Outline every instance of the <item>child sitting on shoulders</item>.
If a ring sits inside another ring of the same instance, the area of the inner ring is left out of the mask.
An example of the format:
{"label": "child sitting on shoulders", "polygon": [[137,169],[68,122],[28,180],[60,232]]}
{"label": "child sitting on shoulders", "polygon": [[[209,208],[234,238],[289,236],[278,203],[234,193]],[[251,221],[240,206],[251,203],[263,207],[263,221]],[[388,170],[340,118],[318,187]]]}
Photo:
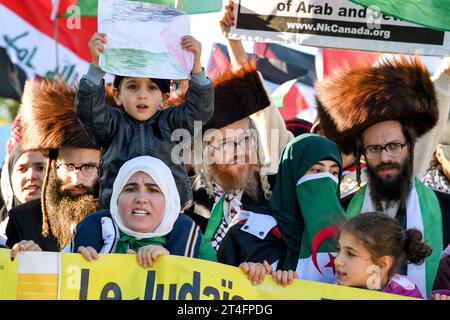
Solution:
{"label": "child sitting on shoulders", "polygon": [[131,77],[116,75],[114,81],[114,100],[122,109],[109,107],[106,102],[103,77],[106,73],[99,68],[99,55],[103,50],[107,39],[105,33],[95,33],[89,42],[89,46],[93,61],[87,74],[81,78],[76,98],[76,115],[87,134],[96,145],[101,148],[101,159],[99,172],[100,190],[100,205],[102,209],[108,209],[114,180],[120,168],[126,161],[135,157],[148,155],[159,158],[170,168],[173,175],[180,195],[182,208],[189,204],[192,199],[192,193],[187,174],[182,162],[181,155],[172,153],[173,147],[177,144],[171,140],[172,131],[181,128],[186,129],[192,136],[194,131],[194,121],[207,122],[213,114],[214,92],[212,84],[201,65],[201,44],[193,36],[185,36],[181,38],[181,47],[194,53],[194,62],[188,89],[185,96],[185,102],[181,105],[162,109],[163,96],[170,92],[170,80],[164,79]]}

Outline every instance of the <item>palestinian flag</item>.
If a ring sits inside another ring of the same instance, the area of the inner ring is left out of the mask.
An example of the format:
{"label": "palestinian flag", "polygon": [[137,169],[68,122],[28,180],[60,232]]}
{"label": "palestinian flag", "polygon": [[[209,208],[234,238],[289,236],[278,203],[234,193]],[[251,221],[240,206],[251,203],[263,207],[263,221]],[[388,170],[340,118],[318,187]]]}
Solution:
{"label": "palestinian flag", "polygon": [[50,78],[59,77],[70,83],[76,82],[87,71],[91,57],[87,44],[91,36],[97,29],[97,17],[75,18],[62,18],[58,16],[63,14],[77,0],[24,0],[18,1],[0,0],[0,47],[4,49],[12,62],[30,78],[36,77],[46,77]]}
{"label": "palestinian flag", "polygon": [[314,55],[299,51],[280,45],[269,43],[255,43],[254,50],[255,54],[274,61],[282,61],[286,63],[285,65],[280,65],[279,69],[284,70],[284,77],[279,77],[269,72],[268,77],[264,77],[268,83],[269,88],[275,88],[272,92],[272,97],[276,103],[282,116],[285,121],[296,119],[304,119],[312,123],[317,115],[313,84],[317,80],[316,65],[316,56]]}
{"label": "palestinian flag", "polygon": [[430,1],[418,0],[350,0],[353,2],[362,5],[362,6],[376,8],[386,15],[392,16],[402,20],[414,23],[438,30],[446,31],[450,31],[450,0],[434,0]]}
{"label": "palestinian flag", "polygon": [[[315,62],[315,56],[274,44],[256,43],[254,49],[254,53],[257,57],[256,64],[257,69],[262,75],[266,83],[269,88],[282,116],[285,121],[302,118],[312,122],[316,116],[313,84],[316,79]],[[226,46],[219,43],[215,43],[212,48],[211,54],[209,60],[207,70],[209,77],[213,79],[222,74],[231,68],[229,53]],[[251,58],[253,54],[247,53],[248,57]]]}

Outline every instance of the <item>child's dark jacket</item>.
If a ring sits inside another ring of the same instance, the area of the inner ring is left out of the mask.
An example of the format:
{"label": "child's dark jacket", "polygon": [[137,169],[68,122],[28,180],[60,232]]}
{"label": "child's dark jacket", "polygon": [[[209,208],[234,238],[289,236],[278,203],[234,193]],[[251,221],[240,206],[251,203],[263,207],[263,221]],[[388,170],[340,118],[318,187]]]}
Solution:
{"label": "child's dark jacket", "polygon": [[80,81],[79,88],[75,99],[77,117],[90,139],[100,148],[102,153],[99,172],[100,194],[100,204],[103,209],[109,208],[109,203],[112,192],[113,183],[121,166],[128,160],[138,156],[149,155],[160,159],[170,168],[174,177],[180,196],[182,207],[192,200],[192,190],[184,167],[179,152],[175,152],[180,164],[174,163],[171,158],[173,148],[177,145],[177,141],[171,142],[172,132],[177,129],[186,129],[192,135],[194,131],[194,121],[201,121],[205,124],[213,114],[214,104],[214,95],[213,84],[201,85],[190,79],[188,91],[185,96],[185,102],[181,105],[158,111],[153,117],[146,121],[142,122],[135,120],[124,111],[107,105],[106,100],[103,79],[98,86],[84,77]]}

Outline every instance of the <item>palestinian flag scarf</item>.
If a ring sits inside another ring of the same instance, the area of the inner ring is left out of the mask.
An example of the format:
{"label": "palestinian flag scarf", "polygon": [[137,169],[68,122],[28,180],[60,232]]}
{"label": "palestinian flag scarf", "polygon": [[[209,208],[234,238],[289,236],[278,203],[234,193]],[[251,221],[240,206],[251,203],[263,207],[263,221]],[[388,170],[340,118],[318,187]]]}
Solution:
{"label": "palestinian flag scarf", "polygon": [[[439,262],[439,256],[443,249],[443,245],[442,240],[443,236],[442,223],[442,215],[440,205],[435,193],[418,179],[414,177],[414,182],[407,200],[406,209],[407,229],[412,228],[416,228],[422,232],[424,240],[433,250],[432,254],[425,259],[425,263],[418,265],[408,264],[407,275],[412,278],[424,297],[428,297],[430,293],[436,274]],[[347,209],[347,216],[352,217],[360,213],[375,211],[375,207],[370,196],[370,186],[366,185],[357,192],[352,199]]]}

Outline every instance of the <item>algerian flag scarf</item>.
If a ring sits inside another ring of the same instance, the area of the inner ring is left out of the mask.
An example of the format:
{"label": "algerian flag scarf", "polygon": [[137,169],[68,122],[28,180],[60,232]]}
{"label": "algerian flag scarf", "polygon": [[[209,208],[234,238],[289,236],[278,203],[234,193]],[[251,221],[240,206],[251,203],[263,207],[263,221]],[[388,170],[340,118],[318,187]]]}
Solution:
{"label": "algerian flag scarf", "polygon": [[336,255],[330,252],[336,252],[335,242],[329,237],[337,236],[338,232],[337,227],[333,225],[344,219],[345,213],[340,204],[337,195],[338,179],[326,171],[322,173],[306,175],[299,180],[297,186],[297,199],[303,215],[304,224],[304,228],[298,264],[296,270],[300,279],[330,283],[335,283],[336,279],[335,276],[334,259]]}
{"label": "algerian flag scarf", "polygon": [[[436,274],[439,262],[439,256],[443,249],[442,237],[443,238],[441,209],[437,198],[434,192],[423,184],[419,179],[414,178],[414,182],[406,203],[407,229],[416,228],[422,232],[424,241],[433,249],[431,256],[427,257],[424,264],[418,266],[413,264],[408,264],[407,275],[412,278],[424,297],[429,297]],[[368,186],[366,185],[355,194],[350,203],[347,209],[347,216],[352,217],[360,213],[375,211],[375,207],[369,194],[367,190]]]}
{"label": "algerian flag scarf", "polygon": [[[282,239],[287,247],[286,257],[283,264],[277,267],[284,270],[296,270],[299,260],[311,256],[311,245],[316,232],[337,221],[337,218],[343,216],[343,211],[339,204],[339,183],[342,172],[342,163],[340,149],[335,143],[321,136],[313,134],[304,134],[297,137],[287,144],[282,154],[278,170],[277,179],[270,202],[272,213],[282,233]],[[300,180],[311,166],[322,160],[332,160],[338,164],[340,173],[338,181],[326,176],[315,175],[314,179],[302,181]],[[319,249],[326,251],[327,242]],[[324,269],[319,261],[318,265],[320,270]]]}

